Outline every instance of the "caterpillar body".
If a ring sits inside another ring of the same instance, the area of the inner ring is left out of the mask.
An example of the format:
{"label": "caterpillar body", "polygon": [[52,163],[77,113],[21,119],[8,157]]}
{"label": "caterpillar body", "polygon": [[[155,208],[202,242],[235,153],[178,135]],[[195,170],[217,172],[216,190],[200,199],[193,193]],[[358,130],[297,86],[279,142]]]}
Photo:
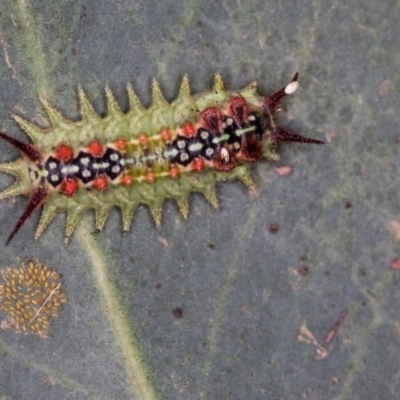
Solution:
{"label": "caterpillar body", "polygon": [[188,197],[192,191],[201,191],[213,206],[217,206],[215,187],[216,183],[230,179],[237,178],[249,186],[253,185],[249,172],[249,165],[263,158],[276,160],[275,146],[286,142],[295,142],[321,144],[320,140],[304,137],[279,126],[275,119],[275,114],[282,99],[298,88],[297,72],[289,84],[269,96],[259,96],[255,82],[238,91],[226,91],[221,77],[217,72],[212,90],[191,96],[187,75],[183,77],[178,96],[171,104],[166,101],[157,82],[153,81],[152,89],[153,103],[147,110],[140,102],[129,84],[128,89],[130,108],[127,113],[122,113],[109,87],[105,89],[108,111],[107,117],[102,118],[95,112],[81,87],[77,88],[82,119],[75,122],[66,119],[44,99],[40,99],[51,123],[51,128],[42,129],[18,116],[12,115],[16,122],[31,138],[32,143],[25,143],[0,132],[0,137],[18,149],[23,157],[13,162],[0,164],[0,170],[16,176],[16,182],[0,194],[0,199],[18,195],[29,195],[28,204],[8,238],[7,244],[36,209],[43,205],[43,211],[34,238],[39,238],[56,213],[63,210],[67,212],[65,235],[66,243],[70,239],[82,213],[91,208],[95,209],[96,228],[102,229],[110,210],[115,206],[121,208],[123,231],[129,230],[132,217],[137,206],[142,203],[149,205],[156,224],[160,225],[162,204],[167,197],[175,199],[182,214],[186,218],[188,214]]}

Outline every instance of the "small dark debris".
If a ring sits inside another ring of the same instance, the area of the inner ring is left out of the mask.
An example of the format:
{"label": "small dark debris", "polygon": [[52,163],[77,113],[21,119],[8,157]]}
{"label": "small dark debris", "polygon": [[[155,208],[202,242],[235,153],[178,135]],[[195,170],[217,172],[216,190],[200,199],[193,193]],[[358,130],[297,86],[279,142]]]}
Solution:
{"label": "small dark debris", "polygon": [[307,260],[307,256],[305,255],[304,255],[300,257],[299,260],[300,264],[304,264]]}
{"label": "small dark debris", "polygon": [[366,270],[365,270],[362,268],[360,268],[359,271],[360,276],[366,276],[367,274]]}
{"label": "small dark debris", "polygon": [[308,267],[306,266],[301,266],[299,269],[299,271],[300,275],[304,275],[302,276],[308,275],[310,271]]}
{"label": "small dark debris", "polygon": [[173,315],[176,319],[182,318],[183,316],[183,309],[178,307],[179,308],[177,308],[172,311]]}
{"label": "small dark debris", "polygon": [[345,208],[348,209],[352,208],[353,205],[352,204],[350,201],[347,201],[345,204]]}
{"label": "small dark debris", "polygon": [[159,288],[160,290],[162,286],[161,283],[157,283],[155,286],[155,289],[159,290]]}
{"label": "small dark debris", "polygon": [[275,234],[278,230],[279,229],[277,224],[271,224],[269,227],[269,231],[271,234]]}
{"label": "small dark debris", "polygon": [[348,311],[346,308],[340,315],[338,319],[335,323],[334,325],[327,335],[325,339],[325,343],[330,343],[336,334],[340,326],[344,321],[349,312]]}
{"label": "small dark debris", "polygon": [[215,245],[211,243],[210,242],[207,246],[208,249],[211,250],[215,250]]}
{"label": "small dark debris", "polygon": [[83,20],[82,19],[86,18],[87,14],[86,13],[86,8],[83,4],[82,8],[82,12],[79,18],[79,19]]}

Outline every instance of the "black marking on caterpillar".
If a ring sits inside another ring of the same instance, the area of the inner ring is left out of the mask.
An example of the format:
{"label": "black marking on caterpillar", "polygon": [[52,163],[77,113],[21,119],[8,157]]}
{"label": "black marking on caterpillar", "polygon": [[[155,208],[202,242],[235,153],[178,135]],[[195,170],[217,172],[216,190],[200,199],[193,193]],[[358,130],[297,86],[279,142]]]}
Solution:
{"label": "black marking on caterpillar", "polygon": [[128,89],[130,109],[126,114],[121,111],[110,89],[106,88],[108,115],[102,118],[95,112],[82,89],[78,90],[82,119],[77,122],[67,120],[45,100],[40,99],[52,124],[52,128],[44,130],[16,115],[12,117],[30,137],[32,144],[22,142],[0,132],[0,137],[18,149],[23,157],[13,162],[0,164],[0,170],[16,176],[16,182],[0,194],[0,199],[22,194],[29,196],[28,205],[8,238],[7,244],[36,209],[43,205],[43,211],[34,239],[39,237],[56,213],[61,210],[67,210],[65,241],[69,240],[82,214],[89,208],[94,208],[96,215],[96,229],[102,229],[110,209],[115,206],[121,208],[123,230],[128,231],[134,211],[139,204],[143,203],[149,206],[157,225],[161,223],[161,206],[166,197],[175,199],[182,214],[186,219],[188,212],[188,197],[192,191],[201,191],[213,206],[217,207],[215,185],[220,181],[237,178],[249,186],[253,185],[249,172],[249,165],[263,158],[274,160],[280,159],[274,150],[276,145],[292,142],[322,144],[320,140],[304,137],[279,126],[275,119],[275,113],[284,96],[294,93],[299,85],[297,72],[289,84],[269,96],[258,96],[255,82],[238,91],[226,91],[221,77],[217,72],[212,90],[191,96],[187,75],[183,78],[178,97],[170,105],[164,98],[156,80],[152,84],[153,104],[147,109],[143,107],[129,84]]}

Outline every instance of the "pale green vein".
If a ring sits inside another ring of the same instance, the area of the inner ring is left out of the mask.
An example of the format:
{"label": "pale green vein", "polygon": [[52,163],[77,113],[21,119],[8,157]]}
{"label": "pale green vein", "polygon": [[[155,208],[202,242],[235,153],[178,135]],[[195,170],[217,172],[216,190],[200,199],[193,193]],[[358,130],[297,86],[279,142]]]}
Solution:
{"label": "pale green vein", "polygon": [[254,227],[256,220],[256,216],[259,215],[259,211],[255,205],[254,207],[249,210],[246,220],[246,224],[242,227],[240,232],[236,238],[237,245],[235,245],[235,250],[230,260],[226,260],[229,266],[226,278],[222,286],[217,302],[210,334],[209,335],[209,343],[208,356],[204,364],[202,375],[203,375],[203,384],[201,385],[203,393],[207,393],[206,386],[207,388],[211,370],[211,365],[217,349],[220,332],[226,304],[228,300],[229,293],[236,279],[238,268],[238,260],[241,254],[243,254],[243,247],[241,246],[247,244],[246,238],[249,237],[249,233]]}
{"label": "pale green vein", "polygon": [[[349,368],[343,379],[341,391],[334,399],[337,400],[347,400],[352,398],[354,380],[358,377],[363,368],[363,360],[368,352],[372,334],[376,331],[377,328],[387,321],[383,318],[384,312],[382,309],[381,299],[387,291],[388,285],[392,283],[392,271],[387,270],[380,280],[376,281],[371,291],[375,296],[371,296],[370,291],[360,283],[358,274],[359,268],[353,266],[351,275],[352,280],[368,300],[369,306],[372,313],[370,324],[363,327],[359,327],[357,333],[357,349],[352,358],[352,368]],[[351,314],[357,315],[363,306],[362,304],[358,303],[349,310]]]}
{"label": "pale green vein", "polygon": [[25,63],[31,74],[31,82],[36,82],[36,93],[40,95],[44,95],[48,93],[48,79],[46,58],[43,43],[43,37],[39,23],[35,22],[29,7],[29,1],[24,0],[20,0],[15,2],[14,8],[17,15],[17,22],[22,30],[21,41],[24,42],[22,51],[28,56],[24,58],[30,61]]}
{"label": "pale green vein", "polygon": [[128,383],[132,391],[137,398],[141,400],[153,400],[157,399],[155,391],[148,379],[148,371],[143,361],[138,344],[130,327],[125,311],[119,301],[119,295],[108,274],[107,261],[105,256],[91,234],[90,230],[87,228],[88,224],[79,224],[78,235],[81,244],[87,253],[91,264],[96,286],[100,294],[101,300],[104,304],[105,314],[108,318],[117,344],[121,350],[128,378]]}
{"label": "pale green vein", "polygon": [[[56,369],[54,365],[49,365],[45,362],[41,362],[37,361],[36,357],[28,355],[29,351],[25,347],[24,351],[18,346],[8,344],[8,343],[0,338],[0,351],[7,355],[19,360],[22,363],[26,365],[29,369],[41,372],[50,380],[50,378],[54,379],[58,385],[69,389],[70,394],[81,394],[88,398],[95,396],[99,399],[102,398],[100,394],[87,389],[84,384],[81,383],[76,380],[69,377],[65,371],[62,372]],[[72,387],[73,392],[70,391]]]}

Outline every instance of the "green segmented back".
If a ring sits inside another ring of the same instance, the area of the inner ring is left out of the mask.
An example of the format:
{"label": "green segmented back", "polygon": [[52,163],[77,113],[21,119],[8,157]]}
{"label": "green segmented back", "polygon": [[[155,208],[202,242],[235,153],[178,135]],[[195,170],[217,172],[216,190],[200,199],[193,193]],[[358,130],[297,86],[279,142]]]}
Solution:
{"label": "green segmented back", "polygon": [[82,119],[75,122],[66,119],[45,100],[40,99],[53,126],[49,129],[42,129],[18,116],[12,116],[32,140],[32,144],[22,142],[0,132],[0,137],[19,149],[23,157],[11,163],[0,164],[0,170],[17,176],[16,183],[0,194],[0,199],[22,194],[30,196],[27,206],[10,235],[8,243],[35,209],[43,205],[43,212],[34,237],[38,239],[57,211],[67,210],[65,241],[70,239],[81,215],[90,208],[95,209],[97,229],[102,229],[111,208],[117,205],[122,211],[122,223],[124,232],[129,229],[133,213],[138,205],[142,203],[149,205],[157,226],[161,221],[162,204],[167,197],[175,199],[184,218],[188,216],[188,197],[192,191],[202,192],[213,206],[217,207],[215,188],[216,183],[230,179],[237,178],[249,186],[253,185],[249,172],[249,164],[264,158],[275,161],[279,158],[274,149],[275,145],[289,142],[322,143],[321,141],[300,136],[277,125],[274,115],[282,99],[297,89],[297,73],[288,85],[268,96],[258,96],[255,82],[238,91],[226,91],[221,78],[217,72],[212,90],[191,96],[188,77],[183,78],[178,97],[170,104],[164,98],[157,82],[152,82],[153,104],[147,109],[143,107],[129,84],[128,89],[130,109],[126,114],[121,111],[110,89],[106,88],[108,114],[103,119],[96,113],[81,88],[78,89]]}

